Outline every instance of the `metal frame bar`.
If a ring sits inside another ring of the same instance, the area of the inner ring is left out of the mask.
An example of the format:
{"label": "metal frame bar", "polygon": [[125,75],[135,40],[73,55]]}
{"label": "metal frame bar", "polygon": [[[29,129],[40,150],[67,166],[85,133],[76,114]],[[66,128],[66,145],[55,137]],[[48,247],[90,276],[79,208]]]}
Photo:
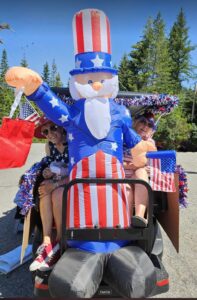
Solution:
{"label": "metal frame bar", "polygon": [[[147,240],[147,252],[149,253],[151,250],[151,235],[153,228],[153,218],[152,220],[153,212],[153,192],[149,184],[143,180],[131,179],[119,179],[97,178],[76,178],[64,186],[63,198],[62,207],[62,227],[61,250],[61,254],[65,249],[67,240],[88,240],[92,241],[111,240]],[[74,185],[79,183],[94,184],[131,184],[129,185],[142,184],[147,188],[148,192],[149,204],[147,209],[148,221],[148,226],[145,228],[134,228],[130,227],[125,229],[126,228],[95,228],[75,229],[77,228],[68,229],[66,228],[67,212],[67,202],[68,192],[70,188]]]}

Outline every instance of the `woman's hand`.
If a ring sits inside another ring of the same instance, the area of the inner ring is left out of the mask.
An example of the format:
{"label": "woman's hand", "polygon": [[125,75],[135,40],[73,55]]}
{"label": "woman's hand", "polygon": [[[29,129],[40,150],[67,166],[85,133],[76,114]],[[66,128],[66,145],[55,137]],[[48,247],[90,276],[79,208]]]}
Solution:
{"label": "woman's hand", "polygon": [[56,187],[56,183],[55,183],[51,180],[46,180],[42,183],[41,184],[38,189],[39,195],[42,197],[46,195],[51,193]]}
{"label": "woman's hand", "polygon": [[55,174],[51,172],[50,167],[49,169],[48,167],[44,169],[42,173],[43,177],[46,179],[52,178],[51,177]]}

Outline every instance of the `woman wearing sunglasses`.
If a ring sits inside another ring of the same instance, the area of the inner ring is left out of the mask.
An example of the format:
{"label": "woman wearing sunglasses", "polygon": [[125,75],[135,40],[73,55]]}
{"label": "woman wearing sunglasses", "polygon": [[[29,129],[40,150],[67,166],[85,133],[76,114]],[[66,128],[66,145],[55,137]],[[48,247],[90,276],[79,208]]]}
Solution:
{"label": "woman wearing sunglasses", "polygon": [[[136,184],[133,190],[131,185],[127,185],[127,194],[131,208],[131,215],[133,215],[133,207],[135,202],[135,214],[132,218],[132,225],[135,227],[147,227],[147,219],[143,216],[145,216],[146,210],[148,203],[148,193],[146,187],[140,184]],[[137,133],[141,136],[142,140],[149,141],[152,146],[152,151],[157,151],[155,143],[152,137],[156,129],[156,127],[153,116],[154,115],[146,113],[143,115],[141,115],[135,119],[133,127]],[[136,168],[134,167],[132,159],[130,152],[130,149],[124,149],[124,161],[123,165],[124,165],[125,174],[126,178],[140,179],[149,182],[148,174],[149,172],[148,167]]]}
{"label": "woman wearing sunglasses", "polygon": [[[62,204],[63,186],[67,181],[68,169],[67,170],[68,160],[68,147],[66,141],[66,134],[64,129],[56,125],[44,116],[42,116],[35,131],[35,137],[39,138],[43,138],[47,140],[46,147],[46,153],[49,158],[50,156],[50,164],[43,170],[42,175],[44,177],[44,181],[40,185],[38,189],[39,195],[39,206],[43,232],[43,242],[37,250],[37,256],[30,266],[30,271],[40,270],[45,271],[52,269],[54,265],[60,257],[60,247],[59,242],[61,235]],[[53,220],[56,227],[56,239],[52,241],[52,232]]]}

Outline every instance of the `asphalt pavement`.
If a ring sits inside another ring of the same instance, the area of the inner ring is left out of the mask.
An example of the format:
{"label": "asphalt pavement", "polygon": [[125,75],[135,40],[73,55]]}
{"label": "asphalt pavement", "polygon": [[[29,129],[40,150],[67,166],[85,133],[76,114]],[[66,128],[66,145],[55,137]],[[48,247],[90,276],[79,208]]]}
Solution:
{"label": "asphalt pavement", "polygon": [[[170,290],[166,293],[154,297],[157,298],[197,298],[197,239],[196,228],[197,224],[196,220],[197,212],[197,153],[177,153],[177,163],[181,165],[187,171],[189,190],[188,196],[189,206],[185,209],[180,209],[180,251],[178,254],[163,231],[164,247],[163,263],[170,276]],[[44,155],[44,144],[33,144],[27,161],[24,167],[6,170],[0,170],[0,255],[9,251],[21,244],[22,234],[14,232],[15,220],[14,221],[15,209],[15,205],[13,201],[16,192],[18,188],[18,181],[20,176],[35,162],[40,160]],[[6,275],[0,273],[0,297],[33,297],[33,287],[30,273],[28,269],[30,262],[28,262]]]}

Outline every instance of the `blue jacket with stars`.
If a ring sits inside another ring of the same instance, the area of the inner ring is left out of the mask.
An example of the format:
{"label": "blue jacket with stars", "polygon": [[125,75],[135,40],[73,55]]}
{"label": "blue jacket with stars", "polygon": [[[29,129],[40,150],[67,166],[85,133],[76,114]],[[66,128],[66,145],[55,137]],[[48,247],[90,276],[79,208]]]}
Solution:
{"label": "blue jacket with stars", "polygon": [[[114,156],[122,163],[123,151],[123,140],[128,148],[133,148],[142,139],[131,127],[132,121],[129,113],[125,106],[119,105],[112,99],[109,99],[110,103],[111,125],[108,135],[103,139],[98,139],[93,136],[86,125],[84,114],[84,107],[85,99],[77,100],[73,105],[69,106],[56,96],[50,89],[46,83],[44,83],[33,93],[27,98],[35,101],[38,106],[45,114],[48,118],[58,125],[62,126],[66,129],[67,133],[70,160],[69,165],[69,170],[72,170],[73,165],[85,157],[87,157],[95,153],[99,150]],[[114,142],[116,146],[113,147]]]}
{"label": "blue jacket with stars", "polygon": [[[67,131],[69,155],[69,170],[71,170],[75,164],[84,158],[93,154],[100,150],[115,157],[122,163],[123,149],[123,141],[127,146],[128,148],[132,148],[141,141],[141,137],[133,130],[131,128],[131,118],[129,113],[125,106],[118,105],[113,99],[109,99],[111,119],[110,129],[107,136],[103,139],[98,139],[92,135],[87,126],[85,121],[84,110],[85,99],[77,100],[74,104],[70,106],[65,103],[54,94],[46,83],[43,83],[34,93],[27,97],[29,99],[35,101],[38,106],[45,114],[48,118],[58,125],[64,127]],[[84,242],[72,241],[74,242],[67,243],[72,247],[82,249],[91,252],[111,252],[116,250],[123,246],[128,244],[128,241]]]}

